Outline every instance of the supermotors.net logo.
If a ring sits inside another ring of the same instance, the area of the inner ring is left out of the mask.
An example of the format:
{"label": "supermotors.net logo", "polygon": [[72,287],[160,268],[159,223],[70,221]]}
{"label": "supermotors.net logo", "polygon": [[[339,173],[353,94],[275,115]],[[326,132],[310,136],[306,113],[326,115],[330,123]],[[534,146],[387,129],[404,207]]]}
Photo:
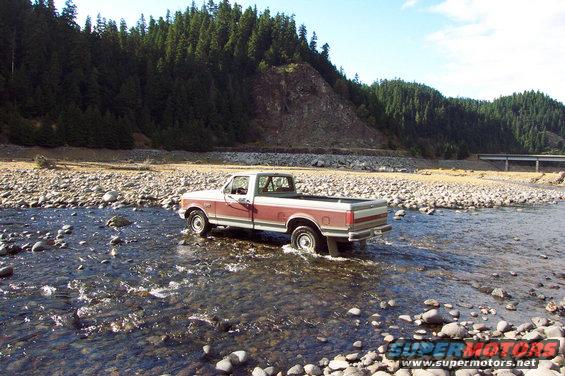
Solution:
{"label": "supermotors.net logo", "polygon": [[560,340],[553,339],[533,341],[504,339],[496,340],[469,340],[398,340],[388,345],[386,355],[387,359],[399,360],[402,367],[448,368],[512,368],[516,367],[523,368],[536,368],[541,359],[552,359],[558,355]]}

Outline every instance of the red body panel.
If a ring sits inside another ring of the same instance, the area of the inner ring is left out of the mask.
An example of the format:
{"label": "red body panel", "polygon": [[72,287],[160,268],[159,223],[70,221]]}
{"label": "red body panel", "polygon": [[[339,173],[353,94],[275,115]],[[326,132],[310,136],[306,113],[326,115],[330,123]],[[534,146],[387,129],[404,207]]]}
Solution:
{"label": "red body panel", "polygon": [[292,219],[296,217],[310,219],[320,228],[342,229],[344,230],[350,227],[346,224],[346,214],[342,211],[321,210],[257,204],[242,204],[236,201],[231,202],[223,201],[197,200],[186,200],[182,199],[181,205],[183,209],[187,209],[195,207],[204,211],[209,218],[221,221],[222,219],[235,218],[242,220],[254,221],[259,225],[274,225],[285,226]]}
{"label": "red body panel", "polygon": [[264,222],[281,224],[285,225],[290,219],[297,217],[311,219],[318,227],[323,228],[328,227],[345,229],[348,227],[345,223],[345,213],[341,211],[320,210],[304,208],[299,208],[276,206],[256,204],[253,207],[253,220],[257,222]]}

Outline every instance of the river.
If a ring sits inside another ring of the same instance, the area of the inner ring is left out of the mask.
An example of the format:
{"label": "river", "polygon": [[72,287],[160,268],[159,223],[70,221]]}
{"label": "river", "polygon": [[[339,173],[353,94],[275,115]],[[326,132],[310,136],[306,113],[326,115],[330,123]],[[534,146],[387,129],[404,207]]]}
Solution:
{"label": "river", "polygon": [[[518,325],[533,316],[549,316],[544,307],[550,299],[562,300],[565,286],[565,205],[480,210],[467,212],[439,210],[432,216],[409,210],[402,221],[392,221],[393,229],[386,239],[370,240],[366,250],[353,249],[340,258],[300,253],[289,248],[289,236],[231,230],[216,230],[208,240],[181,235],[184,223],[175,213],[161,209],[0,209],[0,232],[11,233],[18,244],[32,243],[49,231],[51,239],[65,223],[75,227],[71,235],[65,235],[68,249],[51,248],[41,252],[27,252],[0,258],[0,264],[14,265],[14,276],[0,280],[0,368],[11,374],[99,374],[117,371],[121,374],[214,374],[213,364],[231,351],[246,350],[251,355],[248,364],[235,373],[244,375],[256,365],[284,370],[297,363],[316,363],[320,358],[355,352],[352,343],[361,339],[366,350],[382,345],[384,334],[411,336],[417,326],[398,320],[400,314],[414,315],[425,311],[424,300],[432,297],[461,311],[461,318],[493,325],[502,318]],[[135,224],[118,230],[106,227],[104,222],[117,213],[130,219]],[[501,287],[512,296],[503,301],[490,295],[493,287]],[[110,247],[109,239],[118,234],[126,243]],[[201,346],[211,344],[214,355],[204,358]],[[346,314],[351,307],[360,307],[361,315],[355,318]],[[514,312],[504,308],[510,301],[518,307]],[[379,303],[394,300],[394,305],[381,308]],[[476,319],[470,316],[472,311],[480,313]],[[482,315],[480,307],[492,310]]]}

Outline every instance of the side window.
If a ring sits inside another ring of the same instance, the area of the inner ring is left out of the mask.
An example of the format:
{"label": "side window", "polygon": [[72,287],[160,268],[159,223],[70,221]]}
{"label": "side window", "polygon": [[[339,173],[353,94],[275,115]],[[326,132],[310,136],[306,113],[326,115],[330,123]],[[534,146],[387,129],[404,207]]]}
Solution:
{"label": "side window", "polygon": [[249,177],[243,176],[236,176],[233,180],[231,186],[231,194],[238,195],[246,195],[248,191],[249,179]]}

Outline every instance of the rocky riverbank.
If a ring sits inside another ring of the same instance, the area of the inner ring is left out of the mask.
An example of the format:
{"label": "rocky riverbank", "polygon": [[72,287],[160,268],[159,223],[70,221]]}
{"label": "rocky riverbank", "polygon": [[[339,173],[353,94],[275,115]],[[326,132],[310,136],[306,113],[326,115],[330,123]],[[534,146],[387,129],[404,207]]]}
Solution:
{"label": "rocky riverbank", "polygon": [[[518,339],[533,341],[554,340],[558,342],[557,351],[558,355],[551,358],[540,360],[537,366],[532,369],[507,368],[505,369],[482,367],[471,369],[458,369],[454,367],[444,369],[430,368],[402,368],[399,360],[387,357],[388,346],[399,338],[387,333],[385,328],[381,329],[381,314],[377,312],[370,315],[371,324],[380,332],[384,343],[375,350],[363,351],[363,343],[360,339],[351,345],[352,353],[339,354],[331,358],[324,357],[316,363],[297,364],[285,371],[279,371],[272,367],[255,367],[252,372],[252,376],[298,376],[302,375],[365,376],[448,376],[452,375],[459,376],[487,375],[508,376],[559,376],[565,374],[565,329],[563,323],[542,317],[534,317],[529,321],[516,325],[503,320],[498,321],[496,325],[492,327],[482,322],[460,320],[461,312],[449,303],[442,304],[434,299],[427,299],[423,305],[429,308],[422,313],[414,316],[406,315],[398,315],[398,321],[415,325],[412,338],[416,340],[436,340],[440,339],[453,340],[473,339],[479,341],[483,340]],[[241,365],[247,363],[247,352],[240,350],[232,353],[218,361],[215,367],[218,372],[228,374]],[[496,315],[496,310],[488,307],[479,307],[478,312],[472,310],[471,317]],[[354,320],[358,320],[362,312],[355,307],[346,312]],[[395,302],[393,300],[381,303],[381,310],[394,306]],[[202,349],[207,356],[211,354],[211,347],[207,345]],[[560,309],[565,309],[565,299],[561,304]],[[317,339],[322,342],[327,340],[324,338]]]}
{"label": "rocky riverbank", "polygon": [[[0,207],[45,207],[100,206],[162,206],[166,208],[175,208],[183,191],[219,188],[234,169],[227,169],[222,166],[182,165],[160,165],[156,168],[150,168],[146,171],[101,169],[87,165],[83,168],[35,169],[31,163],[0,169]],[[350,173],[345,171],[311,170],[291,170],[297,178],[297,189],[303,193],[322,195],[385,198],[390,206],[403,208],[428,210],[436,208],[467,209],[556,203],[563,198],[563,191],[510,183],[450,176],[429,176],[404,173]]]}

